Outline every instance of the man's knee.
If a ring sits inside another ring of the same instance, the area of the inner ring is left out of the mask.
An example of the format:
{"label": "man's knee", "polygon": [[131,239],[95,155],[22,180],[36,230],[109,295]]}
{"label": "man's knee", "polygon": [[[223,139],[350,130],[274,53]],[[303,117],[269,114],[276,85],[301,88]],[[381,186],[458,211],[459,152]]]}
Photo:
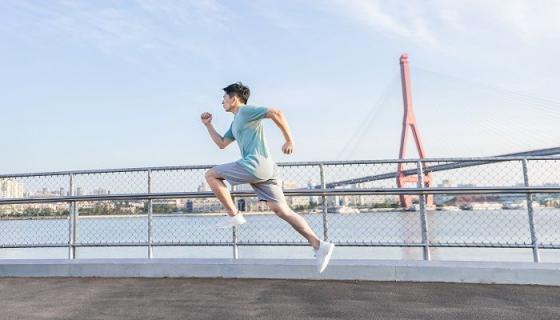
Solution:
{"label": "man's knee", "polygon": [[205,172],[205,178],[207,181],[215,179],[218,179],[219,177],[218,173],[213,169],[210,169]]}
{"label": "man's knee", "polygon": [[287,215],[288,213],[279,203],[270,201],[267,201],[267,203],[269,207],[276,215],[281,216]]}

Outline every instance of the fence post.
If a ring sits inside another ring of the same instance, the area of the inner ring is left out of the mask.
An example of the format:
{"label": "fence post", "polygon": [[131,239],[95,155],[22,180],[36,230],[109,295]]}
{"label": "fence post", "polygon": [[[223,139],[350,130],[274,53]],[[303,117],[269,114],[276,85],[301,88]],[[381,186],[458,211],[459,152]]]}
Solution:
{"label": "fence post", "polygon": [[[153,235],[153,222],[152,218],[153,210],[153,200],[150,198],[148,201],[148,259],[152,259],[153,257],[153,252],[152,241]],[[151,194],[152,190],[152,170],[148,168],[148,194]]]}
{"label": "fence post", "polygon": [[[328,226],[327,209],[328,203],[327,205],[327,200],[325,195],[322,196],[323,210],[322,214],[323,222],[323,239],[324,241],[328,241]],[[324,191],[326,188],[326,182],[324,169],[324,165],[320,163],[320,177],[321,187]]]}
{"label": "fence post", "polygon": [[[69,232],[68,236],[69,240],[68,251],[68,259],[76,259],[76,247],[75,247],[77,236],[77,209],[75,201],[69,201],[69,227],[68,232]],[[69,179],[69,195],[72,196],[74,195],[74,174],[70,174]]]}
{"label": "fence post", "polygon": [[[233,259],[238,259],[239,257],[238,241],[237,226],[232,227],[232,234],[233,254]],[[232,200],[234,204],[235,209],[239,212],[238,203],[237,205],[236,199],[232,194]],[[234,185],[231,186],[231,191],[235,193],[235,189],[236,189]]]}
{"label": "fence post", "polygon": [[[419,194],[420,217],[421,221],[422,242],[423,246],[423,256],[424,260],[431,260],[428,233],[428,224],[426,215],[425,200],[425,194]],[[417,163],[417,175],[418,173],[417,186],[419,188],[424,188],[424,176],[422,162],[420,159]]]}
{"label": "fence post", "polygon": [[[532,193],[528,192],[526,195],[529,223],[531,238],[532,245],[533,259],[536,263],[540,262],[540,256],[538,244],[538,239],[536,235],[536,232],[534,220],[533,197]],[[524,183],[525,187],[529,187],[528,168],[528,162],[526,158],[522,159]]]}

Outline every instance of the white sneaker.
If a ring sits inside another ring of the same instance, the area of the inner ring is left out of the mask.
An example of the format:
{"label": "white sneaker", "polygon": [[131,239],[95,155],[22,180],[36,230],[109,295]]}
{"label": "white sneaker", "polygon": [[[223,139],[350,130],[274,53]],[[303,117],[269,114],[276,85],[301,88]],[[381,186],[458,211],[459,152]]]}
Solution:
{"label": "white sneaker", "polygon": [[335,246],[333,243],[326,242],[324,241],[320,241],[320,245],[319,249],[315,251],[315,254],[317,269],[318,272],[321,273],[325,270],[330,260],[333,251]]}
{"label": "white sneaker", "polygon": [[218,222],[215,226],[217,228],[230,228],[236,226],[242,225],[242,224],[246,223],[246,220],[241,213],[237,213],[236,215],[232,217],[228,215],[228,216],[222,218],[222,220]]}

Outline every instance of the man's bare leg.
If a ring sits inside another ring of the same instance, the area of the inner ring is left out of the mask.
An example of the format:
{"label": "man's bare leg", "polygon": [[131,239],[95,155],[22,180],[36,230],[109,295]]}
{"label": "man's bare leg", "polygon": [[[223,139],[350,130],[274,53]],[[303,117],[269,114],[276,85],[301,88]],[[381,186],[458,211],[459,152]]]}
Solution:
{"label": "man's bare leg", "polygon": [[320,239],[318,238],[304,218],[292,211],[289,207],[284,201],[280,203],[271,201],[267,201],[267,204],[272,211],[278,216],[289,223],[296,231],[306,238],[315,250],[319,249],[320,243]]}
{"label": "man's bare leg", "polygon": [[206,180],[210,187],[213,192],[225,208],[229,216],[234,216],[238,213],[230,193],[222,178],[218,174],[215,170],[211,169],[205,172],[205,176]]}

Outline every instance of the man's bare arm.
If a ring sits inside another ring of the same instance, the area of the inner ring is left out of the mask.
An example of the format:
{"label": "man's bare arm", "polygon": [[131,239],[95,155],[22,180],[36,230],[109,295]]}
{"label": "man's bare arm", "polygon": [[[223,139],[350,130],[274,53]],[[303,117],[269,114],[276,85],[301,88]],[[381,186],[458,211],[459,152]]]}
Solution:
{"label": "man's bare arm", "polygon": [[221,136],[215,129],[212,124],[207,124],[209,125],[206,125],[208,131],[212,139],[220,149],[223,149],[227,147],[232,141],[228,139]]}
{"label": "man's bare arm", "polygon": [[282,150],[285,154],[289,154],[293,153],[294,148],[292,136],[291,131],[288,124],[286,119],[282,111],[278,109],[270,108],[265,117],[274,121],[274,122],[278,127],[281,131],[285,139],[285,142],[282,148]]}
{"label": "man's bare arm", "polygon": [[216,131],[211,122],[212,118],[211,114],[206,112],[201,115],[201,120],[206,127],[212,139],[220,149],[223,149],[227,147],[232,141],[228,139],[223,137]]}

